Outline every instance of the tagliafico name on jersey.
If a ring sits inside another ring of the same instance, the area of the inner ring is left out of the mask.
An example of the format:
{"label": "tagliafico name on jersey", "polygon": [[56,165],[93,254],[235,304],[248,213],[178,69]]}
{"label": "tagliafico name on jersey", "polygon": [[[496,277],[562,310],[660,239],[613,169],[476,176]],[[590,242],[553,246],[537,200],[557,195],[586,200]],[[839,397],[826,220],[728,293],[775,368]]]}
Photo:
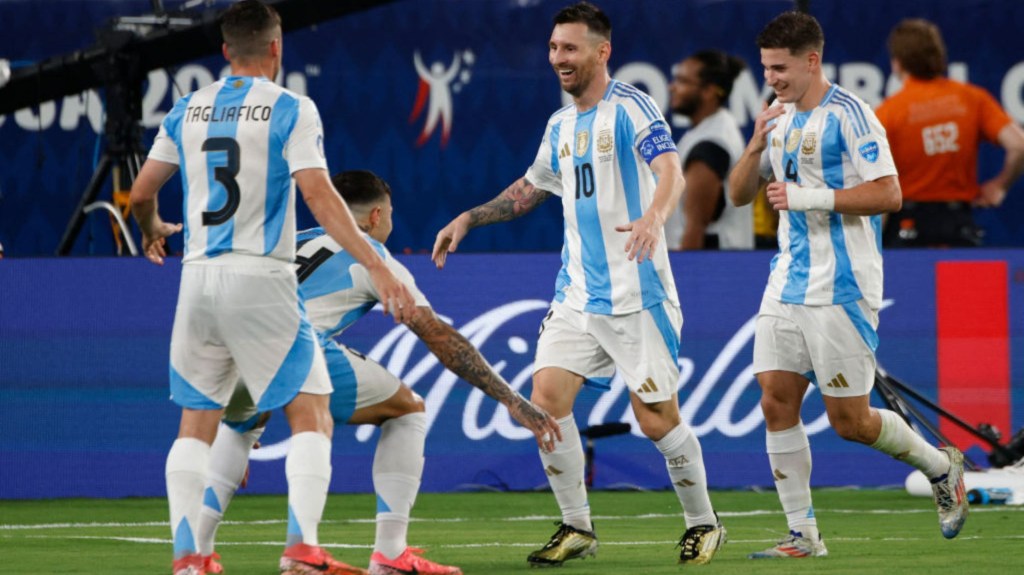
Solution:
{"label": "tagliafico name on jersey", "polygon": [[267,122],[271,119],[273,107],[264,105],[253,106],[243,105],[226,107],[204,106],[189,107],[185,114],[185,121],[189,123],[200,121],[213,123],[222,122],[255,121]]}

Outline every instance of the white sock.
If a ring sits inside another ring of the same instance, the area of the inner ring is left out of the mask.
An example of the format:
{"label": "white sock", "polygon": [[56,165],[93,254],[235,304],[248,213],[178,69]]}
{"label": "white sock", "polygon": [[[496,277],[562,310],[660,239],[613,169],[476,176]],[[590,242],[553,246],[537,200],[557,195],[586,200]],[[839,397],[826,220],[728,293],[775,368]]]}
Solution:
{"label": "white sock", "polygon": [[204,556],[209,556],[214,552],[216,531],[227,509],[245,474],[248,464],[251,447],[262,435],[263,427],[240,433],[225,425],[220,425],[216,439],[211,447],[202,508],[196,532],[198,552]]}
{"label": "white sock", "polygon": [[883,409],[877,409],[882,423],[879,437],[871,447],[907,463],[920,470],[930,479],[938,477],[947,473],[950,467],[949,459],[946,454],[930,444],[918,434],[897,413]]}
{"label": "white sock", "polygon": [[715,525],[717,521],[708,493],[705,468],[703,463],[701,447],[697,438],[685,423],[681,423],[654,444],[665,457],[669,476],[683,509],[686,528],[702,525]]}
{"label": "white sock", "polygon": [[286,474],[288,482],[288,500],[289,518],[286,542],[286,548],[298,543],[318,546],[318,527],[326,501],[331,475],[331,465],[330,461],[331,443],[325,434],[314,432],[302,432],[292,436],[290,449],[286,459]]}
{"label": "white sock", "polygon": [[572,414],[558,420],[564,441],[555,443],[555,450],[550,453],[540,452],[540,459],[563,517],[563,522],[579,529],[591,531],[593,527],[591,521],[589,504],[584,480],[585,462],[581,438]]}
{"label": "white sock", "polygon": [[786,430],[766,433],[766,445],[775,484],[790,530],[814,541],[820,538],[813,507],[810,486],[812,463],[809,441],[802,422]]}
{"label": "white sock", "polygon": [[424,459],[423,455],[427,424],[426,413],[416,412],[386,421],[381,425],[381,433],[376,450],[373,465],[373,480],[377,498],[376,531],[374,550],[393,560],[403,553],[408,546],[407,536],[410,513],[415,501],[421,481]]}
{"label": "white sock", "polygon": [[198,524],[207,464],[210,452],[210,446],[201,440],[194,438],[178,438],[173,444],[166,459],[165,473],[170,515],[170,523],[174,548],[174,558],[177,559],[197,552],[193,531]]}

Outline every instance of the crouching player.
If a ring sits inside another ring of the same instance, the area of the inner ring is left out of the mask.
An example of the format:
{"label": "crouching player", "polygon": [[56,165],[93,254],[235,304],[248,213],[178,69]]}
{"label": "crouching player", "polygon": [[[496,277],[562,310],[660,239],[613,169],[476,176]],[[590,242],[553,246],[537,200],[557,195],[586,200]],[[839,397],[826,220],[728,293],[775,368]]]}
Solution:
{"label": "crouching player", "polygon": [[[427,423],[423,399],[378,363],[339,344],[333,339],[379,302],[366,270],[320,228],[298,233],[299,292],[323,348],[334,388],[330,410],[336,424],[372,424],[382,428],[371,471],[378,502],[375,543],[369,566],[369,574],[461,575],[460,568],[438,564],[423,557],[406,543],[409,515],[420,485]],[[552,450],[556,439],[561,440],[560,427],[552,417],[520,395],[497,374],[464,336],[436,316],[406,268],[394,259],[383,245],[392,230],[392,206],[389,185],[376,175],[366,171],[348,171],[335,176],[332,182],[347,203],[360,228],[396,276],[407,285],[417,305],[416,313],[405,322],[444,366],[507,407],[512,417],[535,434],[541,449]],[[197,535],[199,551],[204,557],[206,573],[223,573],[214,551],[215,532],[229,503],[245,475],[250,450],[262,433],[266,419],[248,397],[243,385],[238,387],[212,448],[208,484]],[[367,574],[365,570],[334,561],[318,572],[332,575]],[[298,536],[289,524],[289,539]]]}

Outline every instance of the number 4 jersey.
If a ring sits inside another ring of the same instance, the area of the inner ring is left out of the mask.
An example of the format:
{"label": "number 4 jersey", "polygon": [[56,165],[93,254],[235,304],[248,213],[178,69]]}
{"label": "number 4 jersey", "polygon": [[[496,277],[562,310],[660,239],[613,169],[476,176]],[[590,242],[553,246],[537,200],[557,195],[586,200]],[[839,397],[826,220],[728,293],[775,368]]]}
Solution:
{"label": "number 4 jersey", "polygon": [[[778,231],[779,253],[772,261],[766,296],[786,303],[810,305],[835,305],[864,299],[872,309],[880,308],[882,297],[881,215],[863,216],[816,210],[814,211],[781,211]],[[785,104],[785,111],[768,134],[768,147],[762,156],[760,169],[762,178],[795,183],[807,188],[845,189],[896,174],[885,131],[869,107],[856,96],[833,84],[818,106],[806,112],[797,111],[794,104]]]}
{"label": "number 4 jersey", "polygon": [[[381,300],[370,278],[369,272],[321,228],[317,227],[298,233],[298,264],[299,294],[304,302],[310,322],[321,338],[334,338],[373,308]],[[418,307],[430,307],[429,302],[416,285],[414,278],[407,268],[395,259],[383,244],[363,233],[364,238],[379,254],[388,268],[408,289]]]}
{"label": "number 4 jersey", "polygon": [[663,234],[651,258],[639,263],[628,260],[625,246],[630,233],[614,229],[641,217],[652,203],[656,182],[648,163],[663,153],[676,153],[675,143],[660,111],[651,98],[631,85],[612,80],[602,100],[592,109],[580,113],[573,104],[556,112],[549,120],[536,158],[525,178],[539,189],[561,196],[564,215],[564,245],[562,251],[562,267],[557,277],[555,299],[576,310],[605,315],[623,315],[649,308],[666,300],[679,304]]}
{"label": "number 4 jersey", "polygon": [[303,169],[327,167],[323,151],[323,131],[318,112],[312,100],[289,91],[264,78],[231,76],[181,98],[163,121],[148,158],[178,165],[182,175],[185,246],[184,263],[212,258],[227,253],[270,257],[288,262],[293,261],[295,254],[295,189],[291,174]]}

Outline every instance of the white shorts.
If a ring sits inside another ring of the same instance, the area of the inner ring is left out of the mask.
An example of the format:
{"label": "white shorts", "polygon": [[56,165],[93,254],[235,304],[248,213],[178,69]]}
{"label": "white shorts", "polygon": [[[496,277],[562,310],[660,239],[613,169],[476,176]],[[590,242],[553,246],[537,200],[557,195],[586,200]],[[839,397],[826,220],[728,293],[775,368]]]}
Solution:
{"label": "white shorts", "polygon": [[[378,363],[358,352],[339,344],[333,340],[328,339],[321,342],[334,390],[330,402],[330,410],[336,425],[345,425],[356,410],[382,403],[394,395],[402,384],[399,378]],[[225,423],[237,431],[244,432],[254,427],[257,421],[259,412],[241,381],[224,415]]]}
{"label": "white shorts", "polygon": [[217,263],[191,263],[183,266],[179,296],[172,335],[170,369],[172,399],[181,406],[194,409],[217,409],[228,404],[239,378],[243,380],[260,411],[267,411],[286,405],[300,392],[322,395],[332,392],[322,352],[297,294],[297,279],[291,265],[273,259],[233,255],[218,256]]}
{"label": "white shorts", "polygon": [[546,367],[558,367],[585,377],[586,383],[607,390],[617,367],[627,387],[646,403],[654,403],[671,399],[677,389],[679,376],[678,359],[680,335],[683,319],[680,308],[667,301],[634,314],[612,316],[576,311],[557,301],[553,303],[541,326],[534,367],[535,372]]}
{"label": "white shorts", "polygon": [[323,343],[323,348],[334,390],[330,402],[330,410],[337,426],[346,424],[355,410],[382,403],[395,394],[402,384],[400,379],[378,363],[362,354],[332,340],[328,340]]}
{"label": "white shorts", "polygon": [[811,306],[783,303],[767,296],[763,298],[756,325],[753,368],[755,373],[777,370],[799,373],[817,385],[823,395],[835,397],[853,397],[867,395],[873,387],[876,366],[875,351],[877,344],[878,311],[868,307],[864,300],[829,306]]}

